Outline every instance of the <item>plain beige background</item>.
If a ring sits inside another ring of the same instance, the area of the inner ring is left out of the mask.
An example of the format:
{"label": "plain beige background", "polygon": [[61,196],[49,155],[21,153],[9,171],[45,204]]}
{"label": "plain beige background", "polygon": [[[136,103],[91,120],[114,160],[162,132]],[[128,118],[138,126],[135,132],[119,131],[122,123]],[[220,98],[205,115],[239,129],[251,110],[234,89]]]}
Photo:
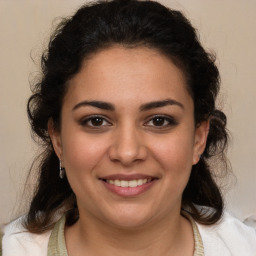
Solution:
{"label": "plain beige background", "polygon": [[[162,0],[161,2],[171,7],[182,10],[198,29],[202,43],[208,49],[213,49],[217,54],[217,62],[222,76],[222,89],[220,99],[220,104],[228,116],[228,127],[232,135],[232,142],[228,153],[237,181],[225,194],[228,210],[242,220],[251,215],[256,215],[256,141],[255,137],[256,125],[256,70],[255,66],[256,54],[256,21],[255,17],[256,7],[256,1],[252,0],[241,1],[237,0]],[[26,197],[21,196],[25,178],[33,158],[38,151],[37,147],[31,139],[29,127],[26,115],[26,101],[30,94],[29,81],[36,75],[39,68],[39,56],[47,43],[54,18],[62,16],[70,15],[85,1],[79,0],[0,0],[0,114],[1,118],[0,129],[0,223],[8,221],[16,216],[17,209],[20,203],[26,202]]]}

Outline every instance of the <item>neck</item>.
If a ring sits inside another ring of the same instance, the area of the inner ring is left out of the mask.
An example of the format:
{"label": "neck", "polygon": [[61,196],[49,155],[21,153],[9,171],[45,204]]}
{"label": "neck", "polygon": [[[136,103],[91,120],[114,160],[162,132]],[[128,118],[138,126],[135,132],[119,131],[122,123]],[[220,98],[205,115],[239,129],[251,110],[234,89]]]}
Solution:
{"label": "neck", "polygon": [[122,228],[109,225],[103,222],[89,220],[89,219],[81,217],[73,226],[66,229],[66,238],[67,248],[70,256],[77,255],[112,255],[134,256],[169,255],[193,255],[194,244],[192,228],[190,222],[179,214],[172,216],[168,216],[168,218],[163,218],[155,223],[149,223],[137,228]]}

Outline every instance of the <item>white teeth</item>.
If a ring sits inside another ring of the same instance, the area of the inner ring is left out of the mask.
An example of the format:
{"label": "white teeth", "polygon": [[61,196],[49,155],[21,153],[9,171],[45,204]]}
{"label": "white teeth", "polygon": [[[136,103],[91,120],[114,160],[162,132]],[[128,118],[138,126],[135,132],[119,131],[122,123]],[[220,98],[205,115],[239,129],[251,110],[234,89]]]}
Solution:
{"label": "white teeth", "polygon": [[129,182],[124,180],[121,180],[120,182],[120,186],[123,187],[128,187],[129,186]]}
{"label": "white teeth", "polygon": [[131,180],[130,182],[129,180],[129,187],[136,187],[138,184],[139,183],[135,180]]}
{"label": "white teeth", "polygon": [[125,187],[135,187],[140,186],[147,183],[152,181],[152,179],[150,178],[146,179],[142,179],[126,181],[127,180],[106,180],[107,183],[112,184],[116,186]]}
{"label": "white teeth", "polygon": [[113,181],[115,186],[121,186],[121,184],[120,180],[115,180]]}
{"label": "white teeth", "polygon": [[137,185],[142,185],[143,184],[143,180],[141,178],[139,181],[138,179]]}

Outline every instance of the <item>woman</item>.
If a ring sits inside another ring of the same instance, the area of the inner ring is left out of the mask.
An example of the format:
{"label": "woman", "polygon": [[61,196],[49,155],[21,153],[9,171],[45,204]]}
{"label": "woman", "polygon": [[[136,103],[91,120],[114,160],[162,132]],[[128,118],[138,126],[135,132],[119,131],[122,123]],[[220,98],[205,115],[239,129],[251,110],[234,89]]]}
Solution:
{"label": "woman", "polygon": [[38,184],[28,214],[5,227],[3,241],[3,255],[191,255],[256,255],[256,236],[254,231],[223,212],[223,202],[220,190],[212,177],[215,171],[209,161],[213,155],[222,158],[227,144],[226,116],[214,106],[219,87],[219,74],[214,62],[214,58],[203,49],[191,24],[180,12],[169,10],[155,1],[115,0],[106,2],[97,2],[81,7],[75,15],[61,23],[52,37],[47,51],[42,58],[43,75],[28,103],[28,113],[33,131],[44,142],[45,148],[38,175]]}

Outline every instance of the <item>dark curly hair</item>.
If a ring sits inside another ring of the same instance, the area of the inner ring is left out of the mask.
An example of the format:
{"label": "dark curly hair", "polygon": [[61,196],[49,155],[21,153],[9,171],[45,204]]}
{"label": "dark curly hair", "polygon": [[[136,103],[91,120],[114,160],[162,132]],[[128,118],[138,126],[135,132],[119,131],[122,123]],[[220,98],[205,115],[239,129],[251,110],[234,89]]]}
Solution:
{"label": "dark curly hair", "polygon": [[169,9],[156,2],[150,1],[126,0],[115,0],[111,1],[98,1],[82,6],[72,17],[62,20],[53,34],[47,50],[43,55],[41,60],[42,72],[42,78],[35,86],[33,94],[28,101],[27,110],[33,133],[39,137],[44,146],[44,150],[39,167],[36,187],[24,225],[29,231],[39,233],[49,229],[53,225],[56,214],[62,211],[69,211],[68,223],[72,225],[79,217],[75,196],[66,177],[62,181],[59,177],[59,160],[54,151],[48,132],[47,122],[52,118],[55,129],[60,129],[60,115],[64,96],[67,90],[69,80],[78,73],[81,67],[82,61],[98,51],[117,44],[126,47],[134,47],[143,46],[157,50],[171,59],[174,64],[182,70],[187,83],[187,89],[194,101],[194,112],[195,124],[199,125],[202,121],[210,120],[210,128],[206,148],[198,164],[193,166],[190,178],[182,196],[182,209],[188,211],[197,222],[205,224],[213,224],[221,218],[223,210],[223,200],[220,190],[216,184],[214,177],[215,170],[213,170],[209,161],[211,157],[216,155],[225,161],[223,157],[228,140],[226,128],[226,117],[222,111],[216,109],[215,103],[219,88],[219,75],[214,56],[204,50],[199,41],[196,31],[181,12]]}

